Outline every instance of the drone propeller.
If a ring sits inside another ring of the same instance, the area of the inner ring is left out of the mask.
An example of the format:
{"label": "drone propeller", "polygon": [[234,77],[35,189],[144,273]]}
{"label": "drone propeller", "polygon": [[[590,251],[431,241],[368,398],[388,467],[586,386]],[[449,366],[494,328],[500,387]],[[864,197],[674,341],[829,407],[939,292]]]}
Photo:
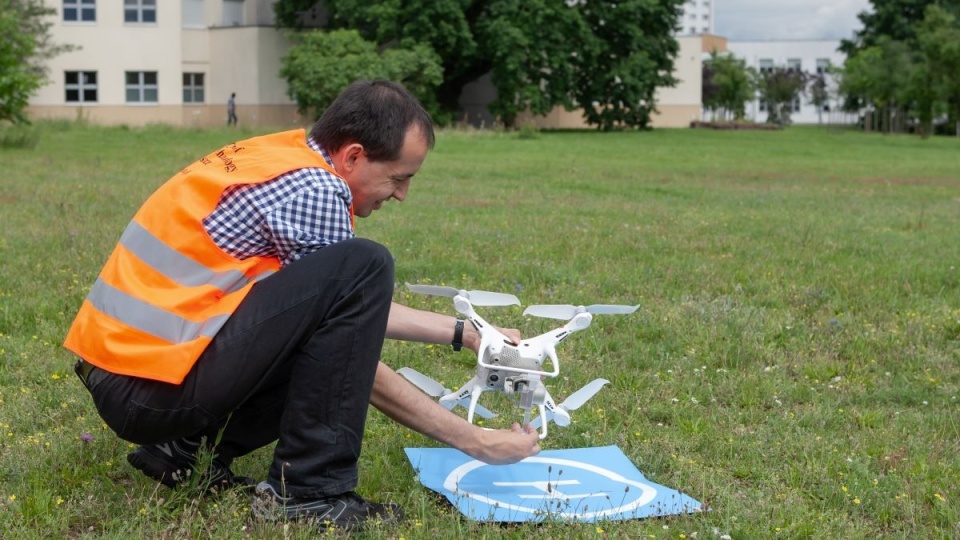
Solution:
{"label": "drone propeller", "polygon": [[[569,413],[577,409],[596,394],[603,386],[610,382],[605,379],[599,378],[592,381],[580,389],[569,396],[561,403],[556,407]],[[534,428],[539,429],[541,420],[539,416],[531,423]],[[554,414],[548,410],[544,410],[547,420],[554,420]]]}
{"label": "drone propeller", "polygon": [[418,285],[406,283],[406,286],[409,290],[416,293],[439,296],[443,296],[452,298],[458,295],[468,299],[473,304],[479,306],[497,306],[520,305],[519,299],[513,294],[492,292],[476,290],[470,291],[460,290],[452,287],[431,285]]}
{"label": "drone propeller", "polygon": [[[397,369],[397,373],[432,397],[441,397],[451,393],[451,391],[435,380],[409,367]],[[474,412],[484,418],[488,419],[497,417],[497,414],[478,404],[477,405]],[[468,408],[470,401],[467,397],[458,401],[458,404]]]}
{"label": "drone propeller", "polygon": [[433,379],[417,371],[407,367],[397,369],[398,373],[416,386],[432,397],[440,397],[450,393],[450,390],[446,388],[441,384]]}
{"label": "drone propeller", "polygon": [[527,315],[564,320],[570,319],[579,313],[586,312],[593,314],[630,314],[636,311],[640,306],[617,305],[601,304],[586,306],[562,305],[533,305],[529,306],[524,310],[523,315]]}

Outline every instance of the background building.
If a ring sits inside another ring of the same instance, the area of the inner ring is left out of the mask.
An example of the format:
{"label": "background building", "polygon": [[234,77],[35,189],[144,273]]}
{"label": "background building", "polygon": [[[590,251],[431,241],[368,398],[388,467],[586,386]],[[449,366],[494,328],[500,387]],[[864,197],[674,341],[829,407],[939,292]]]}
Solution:
{"label": "background building", "polygon": [[[185,126],[212,126],[226,123],[228,97],[235,92],[240,126],[291,126],[304,124],[287,94],[287,82],[278,76],[281,61],[290,45],[283,31],[276,29],[272,0],[49,0],[58,11],[51,30],[52,42],[79,46],[48,61],[50,80],[30,101],[28,112],[32,118],[82,119],[101,124],[124,124],[134,126],[157,123]],[[657,90],[657,111],[652,118],[652,127],[682,127],[701,117],[702,59],[712,48],[726,49],[759,70],[774,66],[795,67],[812,73],[844,62],[836,41],[730,42],[713,35],[713,0],[687,0],[677,37],[680,47],[673,71],[679,85]],[[495,91],[487,76],[466,87],[461,100],[465,119],[475,125],[491,125],[493,120],[486,108]],[[795,123],[850,122],[849,115],[840,114],[836,96],[821,112],[802,97],[792,118]],[[546,116],[520,118],[544,128],[587,128],[579,111],[568,112],[559,107]],[[765,122],[767,114],[757,100],[747,106],[748,118]],[[322,8],[304,14],[308,26],[322,26],[326,20]]]}
{"label": "background building", "polygon": [[[837,92],[837,78],[828,72],[831,66],[841,67],[845,61],[845,55],[837,50],[840,44],[839,40],[794,40],[790,41],[728,41],[727,50],[736,57],[744,59],[748,65],[760,72],[776,67],[800,70],[812,75],[823,74],[826,80],[828,93],[830,97],[827,104],[821,109],[811,104],[809,93],[800,97],[794,104],[791,120],[794,124],[840,123],[844,124],[855,123],[857,119],[856,114],[846,113],[841,110],[842,101]],[[754,100],[746,105],[746,119],[762,122],[767,120],[767,112],[760,100]]]}
{"label": "background building", "polygon": [[714,34],[713,2],[723,0],[687,0],[684,5],[684,13],[679,23],[680,27],[676,35],[683,36],[705,34]]}
{"label": "background building", "polygon": [[54,43],[78,45],[78,49],[48,60],[50,82],[35,95],[28,111],[32,118],[84,119],[101,124],[143,125],[150,123],[206,126],[226,123],[226,100],[235,92],[240,125],[289,125],[299,121],[295,106],[286,94],[286,82],[278,76],[279,60],[290,47],[284,35],[274,27],[273,0],[60,0],[51,33]]}

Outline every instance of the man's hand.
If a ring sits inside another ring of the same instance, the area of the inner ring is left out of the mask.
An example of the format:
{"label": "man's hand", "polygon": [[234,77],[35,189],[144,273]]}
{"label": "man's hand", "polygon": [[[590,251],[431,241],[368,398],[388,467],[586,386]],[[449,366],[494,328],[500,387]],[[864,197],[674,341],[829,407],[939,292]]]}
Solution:
{"label": "man's hand", "polygon": [[514,424],[511,430],[486,430],[468,422],[440,405],[384,364],[379,363],[370,403],[399,423],[443,443],[458,449],[470,456],[489,464],[509,464],[537,454],[540,450],[538,432],[530,425],[521,428],[519,424]]}
{"label": "man's hand", "polygon": [[492,465],[503,465],[517,462],[540,452],[539,437],[538,431],[529,424],[522,428],[518,423],[514,423],[510,430],[494,430],[484,431],[481,437],[481,443],[477,449],[461,448],[465,453],[476,459]]}
{"label": "man's hand", "polygon": [[[465,327],[463,339],[464,346],[474,351],[474,353],[478,353],[481,343],[481,337],[478,331],[474,328],[472,324],[468,321]],[[522,338],[519,329],[494,327],[506,337],[511,340],[514,345],[519,344]]]}

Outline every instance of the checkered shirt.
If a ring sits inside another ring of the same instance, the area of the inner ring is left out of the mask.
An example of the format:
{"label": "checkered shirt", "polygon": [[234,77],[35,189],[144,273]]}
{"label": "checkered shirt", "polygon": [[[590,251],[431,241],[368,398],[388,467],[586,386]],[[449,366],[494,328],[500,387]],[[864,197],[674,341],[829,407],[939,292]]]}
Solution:
{"label": "checkered shirt", "polygon": [[[349,210],[353,196],[343,180],[324,169],[311,167],[294,170],[259,184],[230,186],[224,191],[216,208],[203,222],[205,229],[216,244],[227,253],[240,259],[256,256],[277,257],[282,265],[286,265],[328,245],[354,237]],[[322,155],[326,162],[332,164],[330,156],[308,136],[306,144]]]}

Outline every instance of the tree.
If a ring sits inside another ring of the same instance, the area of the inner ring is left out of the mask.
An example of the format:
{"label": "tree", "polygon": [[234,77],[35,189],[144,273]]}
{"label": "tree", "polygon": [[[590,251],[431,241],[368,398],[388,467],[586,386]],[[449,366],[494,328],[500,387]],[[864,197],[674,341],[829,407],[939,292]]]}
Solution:
{"label": "tree", "polygon": [[913,51],[906,43],[881,36],[875,45],[865,49],[846,61],[841,77],[840,86],[841,93],[847,96],[858,96],[864,105],[874,107],[879,123],[879,129],[884,132],[899,131],[905,124],[908,109],[915,101],[915,90],[919,87],[916,81],[921,77],[916,64]]}
{"label": "tree", "polygon": [[715,49],[704,63],[704,85],[710,84],[711,91],[703,95],[703,105],[712,111],[721,110],[724,118],[729,111],[735,120],[742,120],[745,115],[745,103],[752,100],[757,88],[757,73],[755,69],[746,65],[746,61],[729,54],[721,54]]}
{"label": "tree", "polygon": [[[937,5],[929,5],[925,12],[925,17],[920,26],[918,37],[919,48],[927,64],[928,82],[927,89],[948,104],[950,112],[958,137],[960,137],[960,19]],[[928,110],[922,119],[928,131],[932,132],[932,110]],[[931,102],[930,109],[934,108]]]}
{"label": "tree", "polygon": [[[907,49],[914,52],[918,49],[919,27],[925,17],[926,8],[931,5],[938,4],[952,5],[952,9],[955,14],[960,10],[960,4],[954,0],[947,2],[940,0],[870,0],[873,10],[861,12],[858,17],[863,25],[862,29],[857,31],[852,39],[842,40],[839,48],[850,60],[871,47],[886,46],[891,42],[904,43]],[[863,96],[847,94],[844,108],[848,110],[857,110],[866,105]],[[914,81],[921,93],[929,91],[929,89]],[[912,62],[903,66],[916,67]],[[906,109],[910,109],[913,105],[905,104]]]}
{"label": "tree", "polygon": [[924,11],[927,5],[938,2],[938,0],[869,0],[873,7],[872,11],[863,11],[857,15],[864,28],[855,32],[854,38],[841,40],[840,50],[849,57],[853,57],[860,51],[877,45],[881,36],[897,41],[912,43],[916,37],[917,25],[924,19]]}
{"label": "tree", "polygon": [[780,67],[776,67],[763,72],[760,76],[758,87],[760,94],[760,99],[764,104],[768,113],[767,123],[776,123],[782,127],[790,123],[790,117],[796,103],[804,92],[807,84],[808,76],[805,72],[795,69]]}
{"label": "tree", "polygon": [[[460,109],[459,100],[464,86],[489,73],[498,94],[489,109],[510,127],[521,111],[543,114],[560,105],[570,110],[582,106],[586,121],[603,129],[647,126],[655,106],[655,88],[675,84],[672,74],[673,60],[679,49],[672,33],[681,14],[683,0],[529,0],[525,2],[509,0],[325,0],[330,28],[352,28],[383,49],[426,45],[440,58],[444,76],[436,91],[441,121],[450,119]],[[296,27],[298,14],[315,3],[308,0],[279,0],[276,5],[278,24]]]}
{"label": "tree", "polygon": [[24,112],[30,97],[47,81],[47,72],[43,61],[63,52],[74,49],[68,45],[53,45],[49,30],[52,24],[47,17],[56,13],[54,9],[44,6],[43,0],[0,0],[0,35],[4,36],[0,41],[0,121],[9,121],[15,123],[30,123]]}
{"label": "tree", "polygon": [[299,112],[305,116],[311,115],[315,118],[355,79],[383,78],[401,83],[413,93],[427,97],[441,80],[440,66],[432,51],[420,44],[408,49],[395,48],[379,53],[373,43],[363,40],[358,32],[351,30],[340,30],[328,32],[321,29],[293,34],[292,39],[294,44],[282,60],[280,75],[288,80],[288,94],[297,104]]}
{"label": "tree", "polygon": [[808,87],[808,91],[810,100],[809,103],[817,108],[818,118],[818,124],[822,124],[822,113],[829,101],[830,96],[825,72],[820,72],[813,76]]}

